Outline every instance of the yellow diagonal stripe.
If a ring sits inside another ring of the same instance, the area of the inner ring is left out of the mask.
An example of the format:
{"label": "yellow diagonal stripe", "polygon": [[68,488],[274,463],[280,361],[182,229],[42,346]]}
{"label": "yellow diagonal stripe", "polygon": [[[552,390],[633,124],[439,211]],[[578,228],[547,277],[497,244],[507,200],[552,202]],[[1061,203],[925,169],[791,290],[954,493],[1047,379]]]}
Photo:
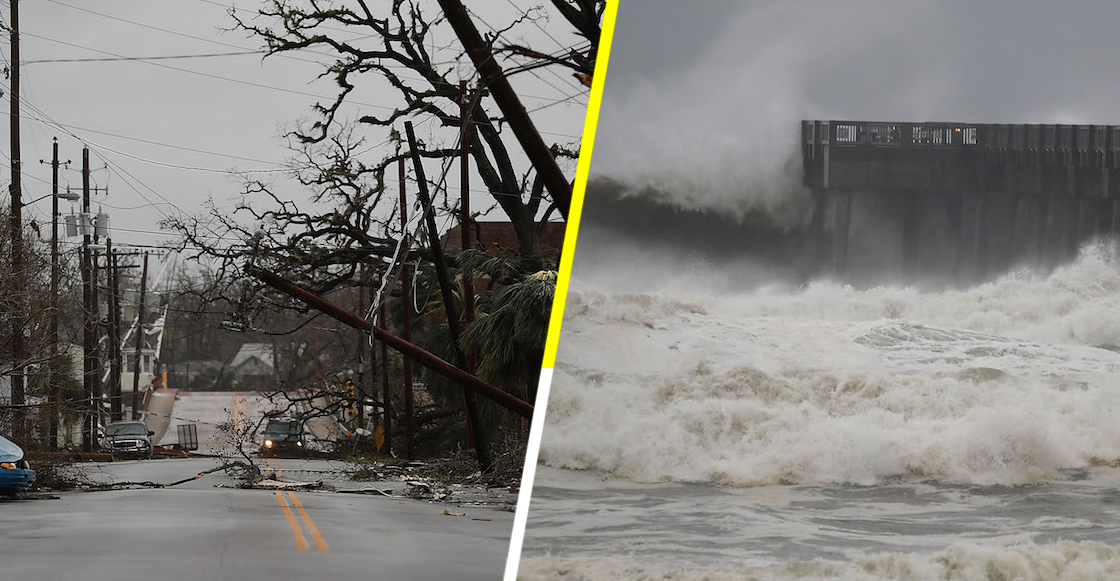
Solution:
{"label": "yellow diagonal stripe", "polygon": [[319,530],[305,510],[303,506],[293,492],[289,491],[287,492],[293,504],[297,509],[306,524],[319,551],[324,552],[329,552],[330,550]]}
{"label": "yellow diagonal stripe", "polygon": [[309,546],[290,508],[279,491],[276,491],[275,493],[291,528],[297,549],[302,550],[309,550]]}
{"label": "yellow diagonal stripe", "polygon": [[610,1],[607,5],[603,20],[599,49],[597,54],[593,85],[590,94],[573,191],[571,206],[568,215],[560,267],[556,285],[544,355],[541,368],[551,368],[555,366],[556,354],[576,243],[597,126],[618,5],[618,1]]}

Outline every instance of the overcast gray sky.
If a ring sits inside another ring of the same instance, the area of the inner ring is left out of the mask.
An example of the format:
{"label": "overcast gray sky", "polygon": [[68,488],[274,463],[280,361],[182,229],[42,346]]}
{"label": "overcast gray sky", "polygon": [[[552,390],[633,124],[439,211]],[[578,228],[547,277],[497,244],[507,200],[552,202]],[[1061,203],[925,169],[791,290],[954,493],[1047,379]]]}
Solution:
{"label": "overcast gray sky", "polygon": [[[236,203],[241,185],[222,170],[273,169],[291,155],[280,137],[296,118],[309,118],[315,101],[328,102],[336,94],[332,81],[315,81],[328,57],[302,53],[293,58],[247,55],[179,60],[61,63],[40,60],[106,57],[108,53],[133,57],[234,52],[261,48],[259,42],[238,32],[222,33],[233,24],[227,13],[230,0],[108,0],[92,3],[75,0],[25,0],[20,3],[23,114],[24,200],[30,200],[49,193],[50,167],[37,162],[50,159],[51,138],[59,137],[62,158],[73,161],[62,182],[80,187],[81,143],[43,120],[58,122],[93,145],[93,181],[111,192],[94,200],[112,214],[114,242],[153,244],[169,238],[156,232],[158,220],[166,214],[199,212],[202,201],[211,196],[226,208]],[[573,99],[532,113],[548,143],[579,145],[588,92],[562,70],[514,79],[529,111],[575,94]],[[579,40],[562,19],[541,23],[548,36],[533,24],[525,23],[506,36],[508,40],[525,42],[551,53],[562,43],[574,44]],[[352,100],[366,104],[345,109],[347,117],[398,106],[395,96],[372,86],[353,93]],[[495,26],[511,21],[516,6],[505,0],[469,3],[473,11]],[[49,198],[30,207],[28,217],[49,222]],[[293,199],[304,199],[308,192],[279,180],[282,192]],[[113,161],[121,170],[106,172],[101,156]],[[5,63],[10,56],[6,35],[0,48]],[[370,164],[386,152],[375,149],[367,154]],[[236,8],[251,9],[259,3],[239,0]],[[9,131],[5,122],[0,135],[6,145]],[[3,22],[8,20],[8,3],[2,3]],[[436,166],[427,168],[429,176],[438,173]],[[435,14],[438,7],[433,0],[428,9]],[[69,203],[61,203],[62,212],[69,212]],[[483,192],[475,206],[488,198]]]}
{"label": "overcast gray sky", "polygon": [[621,3],[601,116],[593,173],[672,190],[675,203],[688,207],[706,207],[735,213],[759,206],[794,217],[799,209],[788,206],[798,164],[790,164],[802,118],[1120,124],[1120,76],[1115,56],[1120,53],[1120,3],[1103,0],[1060,2],[1033,0],[801,0],[795,1],[755,0],[685,3],[668,0]]}

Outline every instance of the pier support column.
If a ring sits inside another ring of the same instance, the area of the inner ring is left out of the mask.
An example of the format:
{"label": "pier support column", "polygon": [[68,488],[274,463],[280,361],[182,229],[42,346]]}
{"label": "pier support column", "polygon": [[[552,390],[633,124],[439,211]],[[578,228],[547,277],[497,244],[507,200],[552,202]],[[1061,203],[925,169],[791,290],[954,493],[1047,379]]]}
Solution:
{"label": "pier support column", "polygon": [[986,192],[981,192],[974,198],[974,209],[973,232],[975,276],[978,281],[987,275],[988,268],[988,237],[989,231],[988,222],[989,200]]}
{"label": "pier support column", "polygon": [[814,189],[812,193],[813,199],[813,207],[810,221],[804,241],[804,265],[802,271],[802,278],[809,279],[821,273],[824,262],[826,242],[824,228],[824,224],[828,201],[826,190],[820,189]]}
{"label": "pier support column", "polygon": [[917,270],[917,244],[918,240],[917,225],[917,211],[918,201],[916,197],[918,193],[914,190],[903,190],[897,193],[900,197],[897,202],[902,215],[902,275],[908,280]]}
{"label": "pier support column", "polygon": [[1080,213],[1080,198],[1066,195],[1059,200],[1063,208],[1061,219],[1061,234],[1058,246],[1058,261],[1066,260],[1076,253],[1077,239],[1079,231]]}
{"label": "pier support column", "polygon": [[853,190],[843,190],[838,193],[834,224],[833,249],[833,273],[839,276],[846,275],[850,230],[851,211],[853,200]]}
{"label": "pier support column", "polygon": [[1017,244],[1022,244],[1023,237],[1019,231],[1020,227],[1026,221],[1020,220],[1020,214],[1023,210],[1022,196],[1015,192],[1011,192],[1009,198],[1009,226],[1007,240],[1007,249],[1004,262],[1000,267],[1002,269],[1008,268],[1017,258]]}
{"label": "pier support column", "polygon": [[954,260],[951,275],[956,282],[962,282],[965,258],[968,253],[965,237],[965,230],[963,226],[963,209],[964,193],[956,192],[948,196],[946,207],[946,221],[954,246]]}
{"label": "pier support column", "polygon": [[1111,226],[1109,233],[1113,239],[1120,238],[1120,203],[1117,203],[1117,200],[1113,198],[1107,198],[1106,208],[1110,209],[1111,215]]}
{"label": "pier support column", "polygon": [[1037,227],[1035,243],[1035,256],[1036,262],[1040,265],[1044,265],[1048,264],[1047,255],[1047,237],[1049,230],[1048,226],[1051,220],[1051,206],[1049,196],[1043,195],[1037,195]]}

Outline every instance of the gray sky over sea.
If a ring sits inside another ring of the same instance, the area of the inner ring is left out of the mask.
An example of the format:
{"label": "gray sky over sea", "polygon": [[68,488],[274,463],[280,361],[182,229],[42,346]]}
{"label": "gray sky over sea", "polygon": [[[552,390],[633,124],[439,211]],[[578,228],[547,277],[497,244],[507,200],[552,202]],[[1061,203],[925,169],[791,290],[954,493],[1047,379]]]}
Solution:
{"label": "gray sky over sea", "polygon": [[[51,139],[58,136],[62,159],[73,161],[62,173],[62,184],[80,187],[81,142],[53,125],[59,123],[92,145],[93,184],[110,188],[108,196],[98,195],[93,203],[112,215],[114,243],[157,244],[170,238],[157,230],[157,222],[167,214],[198,214],[208,196],[227,211],[240,201],[241,182],[227,170],[275,170],[293,155],[282,136],[297,119],[312,119],[311,105],[330,102],[337,90],[332,80],[315,78],[334,57],[307,52],[263,59],[257,54],[146,61],[72,62],[35,62],[44,60],[213,54],[259,50],[261,42],[240,32],[223,32],[234,25],[227,12],[232,2],[205,0],[162,1],[108,0],[94,4],[72,0],[26,0],[20,3],[23,116],[24,200],[31,200],[50,193],[50,167]],[[516,76],[514,82],[547,142],[576,146],[582,132],[588,92],[563,69]],[[524,23],[504,37],[551,52],[580,40],[563,20],[554,14],[550,22]],[[384,114],[402,103],[392,92],[373,82],[363,82],[350,98],[363,105],[344,107],[343,115]],[[471,3],[476,14],[496,27],[513,20],[514,5],[502,0]],[[255,174],[275,183],[283,197],[306,200],[308,191],[272,172]],[[49,198],[27,209],[26,219],[49,223]],[[490,198],[475,178],[476,209]],[[434,139],[430,123],[417,127],[419,139]],[[0,130],[4,156],[0,162],[7,166],[7,123]],[[375,147],[364,156],[371,165],[387,151]],[[11,56],[5,35],[0,50],[5,64]],[[250,10],[261,3],[238,1],[238,10]],[[0,78],[5,105],[7,111],[8,79]],[[368,142],[372,147],[386,138],[374,132]],[[433,161],[426,174],[438,176],[440,167]],[[455,133],[444,130],[437,135],[451,141]],[[457,183],[457,168],[449,173],[449,183]],[[68,214],[71,204],[62,201],[60,211]],[[427,8],[433,15],[439,9],[433,0]],[[8,22],[8,5],[3,5],[2,20]],[[441,44],[450,44],[453,38],[443,33]],[[353,38],[365,33],[346,32],[342,37]],[[6,166],[1,181],[9,181]],[[465,77],[472,69],[459,67]]]}
{"label": "gray sky over sea", "polygon": [[797,180],[790,167],[801,119],[865,119],[870,120],[1120,124],[1118,64],[1120,3],[1098,0],[1063,2],[1008,0],[971,1],[967,0],[801,0],[794,2],[760,0],[684,3],[666,0],[621,3],[598,133],[593,174],[675,190],[673,204],[736,213],[757,206],[774,213],[787,212],[788,188],[773,185]]}

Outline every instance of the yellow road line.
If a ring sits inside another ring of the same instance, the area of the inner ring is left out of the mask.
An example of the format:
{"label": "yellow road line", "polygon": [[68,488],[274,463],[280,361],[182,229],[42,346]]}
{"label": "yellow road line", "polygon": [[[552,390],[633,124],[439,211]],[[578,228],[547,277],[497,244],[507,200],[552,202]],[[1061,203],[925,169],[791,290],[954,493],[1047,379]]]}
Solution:
{"label": "yellow road line", "polygon": [[292,530],[297,549],[302,550],[309,550],[309,546],[290,508],[279,491],[276,491],[275,493]]}
{"label": "yellow road line", "polygon": [[292,491],[287,492],[293,504],[297,509],[307,526],[318,549],[322,552],[329,552],[330,550],[319,530],[314,523]]}
{"label": "yellow road line", "polygon": [[262,460],[266,467],[272,470],[274,477],[279,478],[283,476],[283,472],[275,462],[270,458],[263,458]]}

